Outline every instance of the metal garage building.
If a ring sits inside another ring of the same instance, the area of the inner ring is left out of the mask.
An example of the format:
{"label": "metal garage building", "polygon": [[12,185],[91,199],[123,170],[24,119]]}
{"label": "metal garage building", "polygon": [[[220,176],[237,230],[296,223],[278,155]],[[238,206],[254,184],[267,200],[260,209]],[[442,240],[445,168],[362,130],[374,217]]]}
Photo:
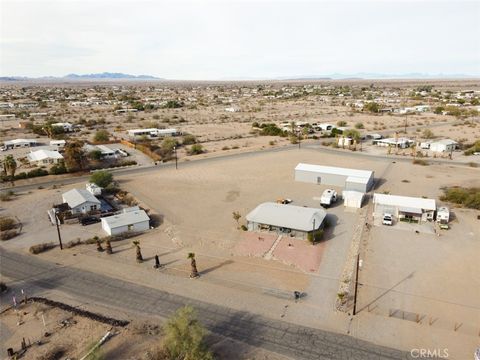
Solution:
{"label": "metal garage building", "polygon": [[303,182],[326,185],[342,187],[346,190],[360,191],[365,193],[368,192],[373,185],[374,179],[374,171],[352,169],[299,163],[295,169],[295,180]]}
{"label": "metal garage building", "polygon": [[322,228],[324,220],[326,216],[326,212],[322,209],[280,204],[271,202],[267,202],[259,205],[246,216],[249,231],[265,230],[279,232],[285,232],[297,238],[306,238],[307,234]]}
{"label": "metal garage building", "polygon": [[417,222],[423,222],[429,220],[433,220],[436,207],[436,203],[434,199],[419,198],[375,193],[373,198],[374,208],[374,217],[383,217],[384,213],[392,214],[398,221]]}
{"label": "metal garage building", "polygon": [[142,210],[137,207],[130,208],[124,209],[122,213],[112,216],[101,218],[102,228],[108,235],[116,235],[127,232],[140,232],[148,230],[150,227],[149,223],[150,219],[144,210]]}

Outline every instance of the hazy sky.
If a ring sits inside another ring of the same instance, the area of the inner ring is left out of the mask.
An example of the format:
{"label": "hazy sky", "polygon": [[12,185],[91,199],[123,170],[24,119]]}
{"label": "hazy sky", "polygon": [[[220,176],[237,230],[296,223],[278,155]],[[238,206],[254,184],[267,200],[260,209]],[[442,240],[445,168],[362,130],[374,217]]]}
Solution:
{"label": "hazy sky", "polygon": [[318,75],[337,73],[349,74],[363,72],[397,74],[403,73],[456,74],[480,75],[480,1],[308,1],[221,1],[59,1],[0,1],[1,22],[0,45],[0,75],[42,76],[47,75],[61,76],[69,73],[120,72],[135,74],[148,74],[171,79],[271,78],[285,76]]}

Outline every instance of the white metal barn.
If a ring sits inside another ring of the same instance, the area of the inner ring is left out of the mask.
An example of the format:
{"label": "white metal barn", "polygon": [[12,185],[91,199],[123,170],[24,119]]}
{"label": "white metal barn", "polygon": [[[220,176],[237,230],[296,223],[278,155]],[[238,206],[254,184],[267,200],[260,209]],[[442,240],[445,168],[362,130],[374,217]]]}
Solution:
{"label": "white metal barn", "polygon": [[280,204],[271,202],[267,202],[259,205],[246,216],[248,230],[252,231],[263,230],[282,232],[288,232],[293,236],[300,238],[306,238],[307,234],[322,228],[324,220],[326,216],[326,212],[322,209]]}
{"label": "white metal barn", "polygon": [[295,180],[298,181],[325,185],[342,187],[346,190],[351,190],[365,193],[368,192],[373,185],[374,179],[374,171],[352,169],[299,163],[295,169]]}
{"label": "white metal barn", "polygon": [[392,214],[398,221],[417,222],[423,222],[434,219],[434,215],[436,208],[436,203],[434,199],[419,198],[375,193],[373,198],[374,208],[374,217],[382,218],[385,213]]}
{"label": "white metal barn", "polygon": [[150,220],[148,216],[144,210],[139,209],[136,206],[133,211],[126,209],[121,213],[113,216],[105,217],[101,219],[102,229],[109,235],[116,235],[127,232],[140,232],[148,230],[150,227]]}

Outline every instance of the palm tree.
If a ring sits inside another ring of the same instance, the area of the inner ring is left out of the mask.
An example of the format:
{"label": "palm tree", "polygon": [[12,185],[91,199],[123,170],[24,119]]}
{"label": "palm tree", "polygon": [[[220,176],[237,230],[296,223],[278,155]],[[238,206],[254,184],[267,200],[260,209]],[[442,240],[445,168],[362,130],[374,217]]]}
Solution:
{"label": "palm tree", "polygon": [[10,178],[12,186],[14,185],[14,180],[15,172],[17,168],[17,164],[13,156],[14,155],[7,155],[3,161],[3,170],[7,176],[10,176]]}
{"label": "palm tree", "polygon": [[241,214],[237,211],[233,211],[232,215],[234,220],[237,222],[237,229],[240,226],[239,221],[241,217]]}
{"label": "palm tree", "polygon": [[133,244],[136,248],[136,261],[139,263],[143,262],[143,258],[141,253],[140,242],[137,240],[136,240],[132,242],[134,243]]}
{"label": "palm tree", "polygon": [[197,278],[199,275],[196,265],[195,254],[191,252],[189,253],[188,254],[188,259],[192,260],[191,261],[191,271],[190,278]]}
{"label": "palm tree", "polygon": [[108,254],[112,254],[113,252],[111,244],[110,239],[106,239],[106,253]]}
{"label": "palm tree", "polygon": [[101,240],[97,237],[95,237],[97,247],[97,251],[101,252],[104,251],[104,250],[101,245]]}

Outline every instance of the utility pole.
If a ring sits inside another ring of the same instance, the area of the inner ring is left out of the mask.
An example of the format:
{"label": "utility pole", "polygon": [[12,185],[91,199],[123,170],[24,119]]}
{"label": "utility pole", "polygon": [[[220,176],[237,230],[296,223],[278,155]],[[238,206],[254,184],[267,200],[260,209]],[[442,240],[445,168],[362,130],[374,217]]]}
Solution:
{"label": "utility pole", "polygon": [[175,145],[173,148],[175,156],[175,168],[178,169],[178,163],[177,150]]}
{"label": "utility pole", "polygon": [[60,245],[60,249],[63,250],[63,246],[61,237],[59,225],[58,218],[58,211],[55,211],[55,220],[57,229],[59,245]]}
{"label": "utility pole", "polygon": [[357,303],[358,285],[359,269],[360,258],[360,256],[358,253],[357,257],[356,268],[356,272],[354,288],[354,297],[353,314],[355,317],[356,313]]}
{"label": "utility pole", "polygon": [[405,120],[404,129],[404,133],[407,134],[407,124],[408,116],[406,113]]}

